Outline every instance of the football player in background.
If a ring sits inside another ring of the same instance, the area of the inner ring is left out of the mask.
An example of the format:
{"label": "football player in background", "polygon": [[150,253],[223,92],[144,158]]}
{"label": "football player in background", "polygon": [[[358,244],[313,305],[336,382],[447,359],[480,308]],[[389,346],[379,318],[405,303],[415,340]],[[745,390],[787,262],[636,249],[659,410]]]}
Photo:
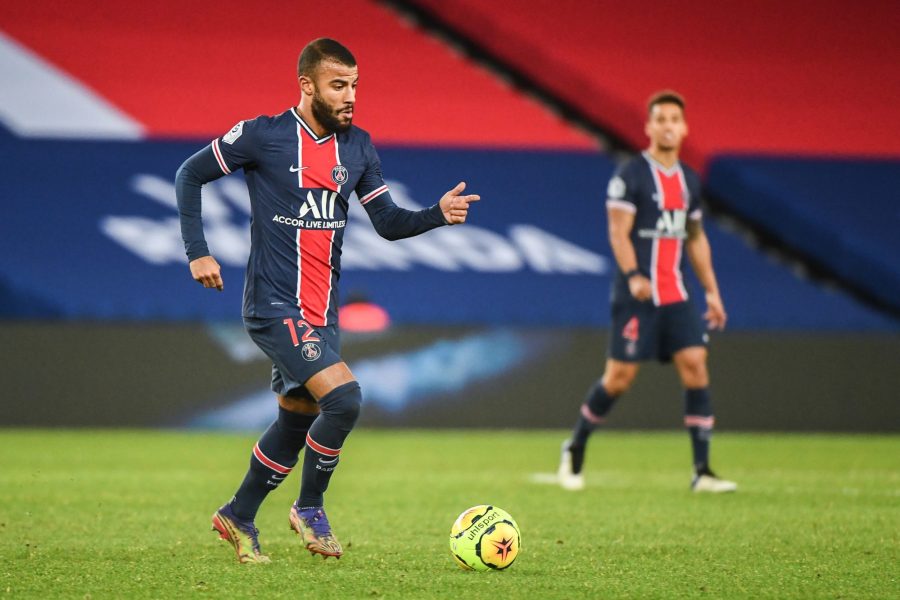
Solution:
{"label": "football player in background", "polygon": [[628,390],[637,376],[641,360],[673,361],[684,389],[684,424],[689,433],[692,446],[694,472],[690,487],[696,492],[728,492],[736,490],[736,484],[717,477],[710,468],[709,447],[714,422],[707,366],[707,333],[681,279],[685,253],[705,291],[706,312],[704,316],[710,329],[724,329],[727,318],[713,269],[710,246],[703,230],[699,175],[679,161],[679,150],[688,131],[683,97],[672,91],[661,91],[650,98],[645,132],[650,142],[647,149],[621,166],[609,182],[606,201],[610,242],[618,268],[612,290],[610,341],[605,371],[587,395],[571,437],[564,442],[557,480],[564,489],[579,490],[584,487],[583,469],[586,444],[591,433],[604,422],[618,398]]}

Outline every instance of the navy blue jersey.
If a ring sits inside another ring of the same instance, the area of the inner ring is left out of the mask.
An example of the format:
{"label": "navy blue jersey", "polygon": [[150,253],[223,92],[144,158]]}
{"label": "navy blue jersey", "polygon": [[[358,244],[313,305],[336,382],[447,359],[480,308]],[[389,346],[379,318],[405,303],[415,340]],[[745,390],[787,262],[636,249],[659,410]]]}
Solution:
{"label": "navy blue jersey", "polygon": [[371,213],[378,203],[393,204],[382,176],[380,161],[367,132],[353,125],[347,132],[318,137],[293,108],[277,116],[264,116],[240,122],[226,134],[212,142],[211,147],[220,168],[225,175],[241,167],[244,171],[251,201],[251,248],[244,290],[243,317],[267,318],[298,314],[314,326],[337,324],[337,285],[340,274],[340,257],[351,192],[355,191],[360,201]]}
{"label": "navy blue jersey", "polygon": [[[700,203],[700,179],[694,171],[680,162],[670,169],[657,162],[645,151],[622,165],[610,180],[607,192],[607,207],[631,212],[636,216],[630,237],[635,249],[639,270],[650,278],[652,285],[652,298],[655,305],[660,306],[688,300],[688,295],[682,280],[682,273],[684,262],[683,247],[687,234],[687,219],[697,220],[702,218]],[[619,268],[613,286],[613,301],[623,301],[631,298],[626,279]]]}

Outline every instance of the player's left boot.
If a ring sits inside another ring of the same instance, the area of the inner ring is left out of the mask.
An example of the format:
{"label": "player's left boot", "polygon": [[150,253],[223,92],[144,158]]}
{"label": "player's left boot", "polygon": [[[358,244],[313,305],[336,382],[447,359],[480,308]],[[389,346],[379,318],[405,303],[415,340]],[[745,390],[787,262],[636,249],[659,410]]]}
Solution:
{"label": "player's left boot", "polygon": [[313,554],[321,554],[325,558],[333,556],[339,559],[343,553],[342,546],[332,533],[330,525],[322,507],[315,507],[302,509],[295,504],[291,508],[289,517],[291,529],[301,536],[306,548]]}
{"label": "player's left boot", "polygon": [[268,556],[262,554],[258,540],[259,533],[252,521],[242,521],[232,512],[230,504],[226,504],[214,513],[212,517],[212,529],[218,532],[221,539],[228,541],[234,548],[240,563],[270,563]]}
{"label": "player's left boot", "polygon": [[691,488],[693,492],[721,493],[732,492],[736,491],[737,487],[737,483],[717,477],[708,467],[696,472],[691,483]]}
{"label": "player's left boot", "polygon": [[579,491],[584,489],[585,485],[584,477],[583,473],[574,471],[574,462],[573,451],[569,445],[569,439],[562,443],[560,463],[557,474],[557,481],[562,488],[571,491]]}

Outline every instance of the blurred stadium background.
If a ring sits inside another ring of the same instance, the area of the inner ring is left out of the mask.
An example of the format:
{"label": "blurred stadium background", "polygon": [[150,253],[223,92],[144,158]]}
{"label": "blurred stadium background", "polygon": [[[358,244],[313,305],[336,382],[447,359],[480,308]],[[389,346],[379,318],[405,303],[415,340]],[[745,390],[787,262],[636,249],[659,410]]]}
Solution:
{"label": "blurred stadium background", "polygon": [[[731,327],[713,338],[711,368],[720,430],[897,431],[900,423],[900,148],[898,4],[889,1],[720,3],[428,0],[350,0],[337,4],[190,0],[137,3],[33,0],[0,4],[0,169],[3,175],[0,261],[0,426],[140,426],[260,430],[276,410],[267,386],[268,364],[242,331],[239,318],[243,269],[248,249],[248,199],[239,174],[220,180],[203,191],[206,229],[212,251],[224,267],[225,292],[213,295],[190,280],[180,237],[172,181],[180,162],[241,119],[280,112],[296,103],[296,57],[312,37],[334,36],[356,53],[361,75],[356,123],[373,134],[397,203],[428,206],[461,178],[482,197],[469,224],[394,244],[379,239],[359,209],[346,233],[343,285],[346,316],[345,355],[364,387],[363,425],[385,427],[569,427],[586,386],[601,373],[614,262],[605,237],[604,188],[617,161],[643,147],[644,101],[656,89],[671,87],[686,95],[691,133],[683,158],[702,172],[708,193],[707,226]],[[617,428],[679,428],[681,406],[674,371],[650,365],[613,420]],[[372,305],[387,312],[391,325],[382,329],[370,320]]]}

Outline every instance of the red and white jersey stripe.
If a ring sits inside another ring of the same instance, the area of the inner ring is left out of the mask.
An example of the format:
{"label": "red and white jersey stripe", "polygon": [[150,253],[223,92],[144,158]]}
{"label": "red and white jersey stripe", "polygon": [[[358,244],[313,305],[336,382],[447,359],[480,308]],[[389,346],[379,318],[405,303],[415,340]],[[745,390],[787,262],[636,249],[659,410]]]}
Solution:
{"label": "red and white jersey stripe", "polygon": [[[681,268],[684,238],[679,236],[671,237],[660,237],[653,238],[651,265],[651,279],[654,304],[659,306],[688,300],[688,295],[683,283]],[[660,165],[651,163],[656,190],[658,206],[661,213],[661,219],[675,219],[679,214],[684,215],[688,209],[688,194],[680,164],[671,169],[665,169]],[[664,231],[662,227],[657,227],[657,231]]]}

